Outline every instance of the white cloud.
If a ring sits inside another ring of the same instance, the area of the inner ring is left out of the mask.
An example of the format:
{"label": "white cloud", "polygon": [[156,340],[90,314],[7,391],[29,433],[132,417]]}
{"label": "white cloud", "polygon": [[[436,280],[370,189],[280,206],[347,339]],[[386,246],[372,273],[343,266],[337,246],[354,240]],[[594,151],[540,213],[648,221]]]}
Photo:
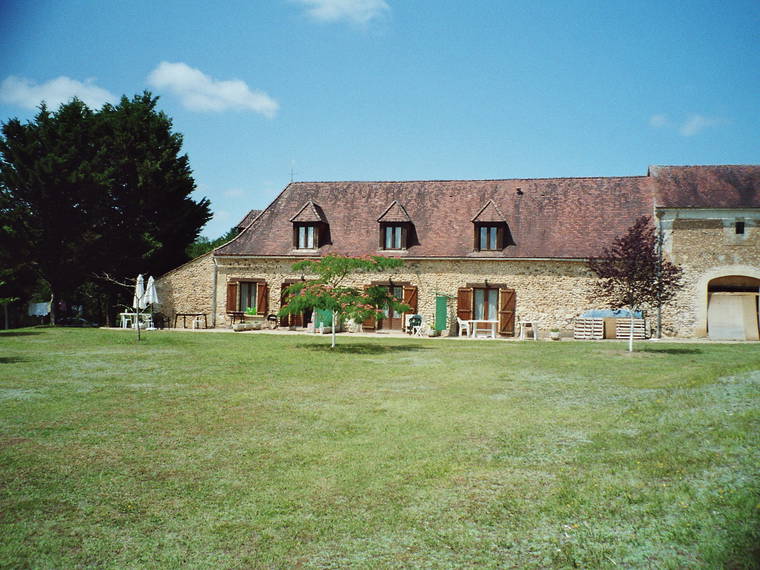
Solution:
{"label": "white cloud", "polygon": [[649,126],[656,128],[662,128],[667,126],[670,124],[668,119],[666,115],[662,114],[656,114],[651,116],[649,120]]}
{"label": "white cloud", "polygon": [[0,85],[0,101],[30,109],[34,109],[44,100],[51,109],[57,108],[60,104],[69,102],[72,98],[77,97],[89,106],[97,109],[107,102],[113,102],[118,99],[108,91],[94,84],[94,79],[87,79],[83,82],[64,76],[59,77],[38,85],[33,81],[22,77],[8,76]]}
{"label": "white cloud", "polygon": [[383,17],[391,10],[385,0],[295,0],[307,8],[307,13],[315,20],[326,22],[346,21],[359,25],[365,25],[374,19]]}
{"label": "white cloud", "polygon": [[694,136],[706,128],[715,127],[720,125],[724,122],[720,119],[707,117],[698,114],[692,115],[680,126],[679,131],[682,136]]}
{"label": "white cloud", "polygon": [[270,118],[275,117],[280,104],[264,92],[250,89],[244,81],[236,79],[230,80],[216,80],[200,71],[183,63],[162,62],[148,75],[148,83],[157,89],[165,90],[179,97],[184,107],[193,111],[251,110]]}

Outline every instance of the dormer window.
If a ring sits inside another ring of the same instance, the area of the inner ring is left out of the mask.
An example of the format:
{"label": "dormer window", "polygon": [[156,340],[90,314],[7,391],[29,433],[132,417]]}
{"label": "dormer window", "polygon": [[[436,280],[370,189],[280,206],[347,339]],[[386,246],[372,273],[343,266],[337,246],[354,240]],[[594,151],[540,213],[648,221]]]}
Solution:
{"label": "dormer window", "polygon": [[384,242],[383,249],[390,250],[396,250],[405,249],[405,228],[399,224],[388,224],[383,227]]}
{"label": "dormer window", "polygon": [[514,245],[508,225],[502,213],[493,201],[489,200],[481,209],[472,220],[474,227],[474,251],[499,251],[510,245]]}
{"label": "dormer window", "polygon": [[293,224],[293,248],[300,250],[314,250],[329,242],[329,225],[328,225],[322,209],[311,201],[308,201],[290,220]]}
{"label": "dormer window", "polygon": [[492,250],[503,249],[500,247],[499,232],[499,226],[490,224],[488,225],[480,225],[478,229],[478,250]]}
{"label": "dormer window", "polygon": [[315,238],[318,232],[314,224],[296,224],[296,249],[314,249],[317,242]]}
{"label": "dormer window", "polygon": [[411,219],[405,209],[398,201],[394,200],[385,210],[378,219],[379,227],[379,248],[383,250],[407,250],[410,240],[410,235],[413,235],[413,227]]}

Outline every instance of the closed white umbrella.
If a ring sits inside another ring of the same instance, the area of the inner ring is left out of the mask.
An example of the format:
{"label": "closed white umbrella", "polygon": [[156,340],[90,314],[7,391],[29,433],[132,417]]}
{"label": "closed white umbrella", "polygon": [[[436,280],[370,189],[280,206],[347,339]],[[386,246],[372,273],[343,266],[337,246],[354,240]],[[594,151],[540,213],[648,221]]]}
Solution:
{"label": "closed white umbrella", "polygon": [[145,305],[156,305],[160,303],[157,293],[154,277],[150,276],[145,287]]}
{"label": "closed white umbrella", "polygon": [[143,276],[141,274],[137,277],[134,296],[133,301],[133,308],[138,309],[143,309],[147,307]]}

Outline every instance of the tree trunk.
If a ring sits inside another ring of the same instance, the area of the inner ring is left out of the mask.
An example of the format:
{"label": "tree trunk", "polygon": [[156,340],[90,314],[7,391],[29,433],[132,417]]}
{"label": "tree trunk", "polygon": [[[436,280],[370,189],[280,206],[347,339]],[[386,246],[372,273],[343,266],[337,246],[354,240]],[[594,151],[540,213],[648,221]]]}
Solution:
{"label": "tree trunk", "polygon": [[629,340],[628,351],[633,352],[634,325],[634,313],[632,309],[629,309],[630,313],[630,321]]}
{"label": "tree trunk", "polygon": [[57,313],[56,306],[57,299],[56,298],[55,290],[51,284],[51,291],[50,312],[49,317],[51,326],[55,326],[56,322],[56,317]]}
{"label": "tree trunk", "polygon": [[4,329],[7,330],[9,329],[9,322],[8,307],[8,303],[4,303],[3,305],[4,313]]}
{"label": "tree trunk", "polygon": [[336,320],[337,311],[332,311],[332,329],[331,334],[332,332],[332,337],[331,348],[334,348],[336,345]]}

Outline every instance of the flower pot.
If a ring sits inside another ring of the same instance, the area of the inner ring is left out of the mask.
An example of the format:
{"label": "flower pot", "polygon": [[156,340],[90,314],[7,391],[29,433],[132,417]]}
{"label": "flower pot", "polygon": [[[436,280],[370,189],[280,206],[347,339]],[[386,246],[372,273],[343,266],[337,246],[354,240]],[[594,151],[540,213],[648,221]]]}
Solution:
{"label": "flower pot", "polygon": [[560,339],[560,332],[558,331],[550,331],[550,336],[551,340],[559,341]]}

